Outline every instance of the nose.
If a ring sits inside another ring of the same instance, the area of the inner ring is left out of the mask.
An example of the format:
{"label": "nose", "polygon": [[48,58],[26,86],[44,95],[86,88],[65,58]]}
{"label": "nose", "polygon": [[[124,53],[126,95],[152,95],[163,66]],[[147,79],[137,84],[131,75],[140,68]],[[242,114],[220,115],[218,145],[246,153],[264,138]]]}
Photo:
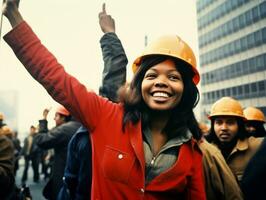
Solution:
{"label": "nose", "polygon": [[167,87],[167,85],[165,83],[161,82],[156,82],[155,85],[157,87]]}
{"label": "nose", "polygon": [[222,123],[221,128],[222,130],[226,130],[227,128],[227,124],[226,123]]}
{"label": "nose", "polygon": [[158,77],[158,78],[155,83],[155,86],[158,87],[167,87],[167,82],[166,84],[165,78],[161,77]]}

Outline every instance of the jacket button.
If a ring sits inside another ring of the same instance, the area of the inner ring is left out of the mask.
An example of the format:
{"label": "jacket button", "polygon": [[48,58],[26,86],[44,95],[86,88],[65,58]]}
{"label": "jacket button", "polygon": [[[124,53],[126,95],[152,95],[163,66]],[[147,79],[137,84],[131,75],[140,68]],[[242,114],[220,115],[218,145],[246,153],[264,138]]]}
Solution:
{"label": "jacket button", "polygon": [[120,153],[118,156],[118,159],[122,159],[123,157],[122,153],[121,155]]}
{"label": "jacket button", "polygon": [[140,190],[143,194],[145,191],[142,187]]}

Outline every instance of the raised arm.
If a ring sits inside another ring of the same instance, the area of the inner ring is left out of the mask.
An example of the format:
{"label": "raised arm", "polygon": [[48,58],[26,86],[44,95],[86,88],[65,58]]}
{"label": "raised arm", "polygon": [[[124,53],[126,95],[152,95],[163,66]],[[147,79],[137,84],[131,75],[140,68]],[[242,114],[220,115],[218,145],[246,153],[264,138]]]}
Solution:
{"label": "raised arm", "polygon": [[106,11],[105,5],[103,3],[102,10],[99,14],[99,24],[104,34],[100,41],[101,45],[103,58],[104,62],[104,69],[102,75],[102,85],[99,90],[100,95],[106,97],[112,101],[117,102],[117,92],[120,87],[125,84],[126,80],[126,68],[128,61],[124,50],[121,42],[117,36],[115,32],[115,22],[111,15],[108,15]]}
{"label": "raised arm", "polygon": [[75,78],[67,73],[51,52],[42,44],[29,25],[24,21],[19,12],[17,7],[18,3],[16,0],[10,0],[4,2],[4,14],[8,19],[14,28],[8,33],[4,37],[5,40],[13,50],[17,57],[34,79],[35,78],[55,100],[66,107],[70,111],[72,115],[89,129],[94,129],[98,122],[102,113],[103,106],[108,110],[112,109],[114,105],[107,103],[106,105],[107,100],[99,97],[95,93],[87,91],[87,88],[83,85]]}

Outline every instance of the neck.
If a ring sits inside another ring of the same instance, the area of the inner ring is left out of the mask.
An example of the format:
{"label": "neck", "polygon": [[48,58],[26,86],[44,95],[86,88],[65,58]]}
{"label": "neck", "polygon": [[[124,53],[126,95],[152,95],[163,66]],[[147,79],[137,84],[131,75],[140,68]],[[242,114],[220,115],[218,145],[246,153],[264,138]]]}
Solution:
{"label": "neck", "polygon": [[161,132],[162,132],[162,131],[165,127],[170,117],[170,111],[152,111],[151,114],[150,127],[152,131]]}
{"label": "neck", "polygon": [[234,138],[231,142],[221,143],[219,145],[219,149],[221,149],[221,151],[225,159],[227,159],[227,158],[230,154],[235,146],[237,142],[236,138],[235,140]]}

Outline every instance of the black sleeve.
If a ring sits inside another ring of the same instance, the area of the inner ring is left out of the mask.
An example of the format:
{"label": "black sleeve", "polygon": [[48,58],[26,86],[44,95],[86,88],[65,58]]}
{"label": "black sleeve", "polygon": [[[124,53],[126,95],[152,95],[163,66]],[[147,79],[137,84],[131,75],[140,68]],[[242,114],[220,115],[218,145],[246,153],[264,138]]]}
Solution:
{"label": "black sleeve", "polygon": [[58,145],[59,145],[65,141],[66,137],[65,138],[65,133],[69,131],[67,124],[66,123],[64,124],[51,129],[50,131],[46,132],[41,132],[36,135],[34,139],[36,143],[40,148],[45,149],[50,149],[55,147]]}
{"label": "black sleeve", "polygon": [[118,100],[117,96],[117,92],[120,87],[125,84],[126,78],[126,68],[128,61],[124,50],[121,42],[115,33],[106,33],[100,40],[102,51],[103,58],[104,62],[104,68],[102,76],[102,86],[101,86],[99,91],[100,95],[106,97],[112,101],[116,102]]}
{"label": "black sleeve", "polygon": [[265,191],[266,169],[266,157],[265,159],[266,151],[266,139],[264,139],[259,149],[251,159],[248,164],[245,170],[241,183],[241,188],[244,194],[246,200],[254,200],[259,199],[263,196],[260,195],[265,195]]}

